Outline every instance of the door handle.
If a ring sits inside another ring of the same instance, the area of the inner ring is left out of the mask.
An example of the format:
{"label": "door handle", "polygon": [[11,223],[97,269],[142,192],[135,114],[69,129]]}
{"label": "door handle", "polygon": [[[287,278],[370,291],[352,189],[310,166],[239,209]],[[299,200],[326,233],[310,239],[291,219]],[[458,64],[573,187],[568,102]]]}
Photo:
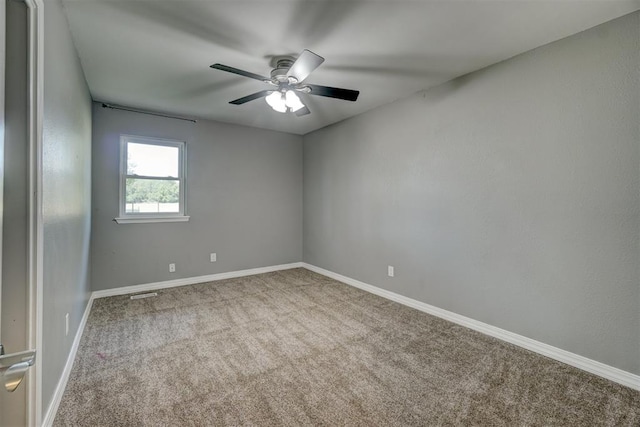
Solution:
{"label": "door handle", "polygon": [[0,344],[0,376],[7,392],[13,392],[21,383],[29,367],[34,365],[36,354],[36,350],[31,350],[5,355],[3,347]]}

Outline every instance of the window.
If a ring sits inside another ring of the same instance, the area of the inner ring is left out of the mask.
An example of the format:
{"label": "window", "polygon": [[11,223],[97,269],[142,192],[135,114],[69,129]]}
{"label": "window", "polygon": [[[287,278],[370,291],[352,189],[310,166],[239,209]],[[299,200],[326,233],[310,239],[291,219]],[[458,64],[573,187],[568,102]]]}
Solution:
{"label": "window", "polygon": [[152,138],[123,135],[120,139],[120,198],[119,217],[114,220],[119,223],[146,222],[165,222],[188,221],[189,217],[185,215],[185,152],[186,148],[184,142]]}

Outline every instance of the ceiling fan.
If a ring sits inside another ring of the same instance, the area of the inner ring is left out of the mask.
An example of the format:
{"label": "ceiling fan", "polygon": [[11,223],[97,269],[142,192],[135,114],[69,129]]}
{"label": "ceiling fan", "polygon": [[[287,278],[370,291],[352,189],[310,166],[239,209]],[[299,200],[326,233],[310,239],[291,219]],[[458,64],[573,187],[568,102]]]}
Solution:
{"label": "ceiling fan", "polygon": [[250,101],[264,97],[267,103],[276,111],[283,113],[290,111],[299,116],[307,115],[311,112],[302,102],[296,92],[351,101],[356,101],[360,91],[304,83],[305,79],[318,67],[324,62],[324,58],[306,49],[297,58],[289,57],[275,58],[276,68],[271,71],[270,78],[218,63],[210,66],[215,69],[262,81],[275,87],[274,89],[263,90],[232,101],[229,104],[240,105]]}

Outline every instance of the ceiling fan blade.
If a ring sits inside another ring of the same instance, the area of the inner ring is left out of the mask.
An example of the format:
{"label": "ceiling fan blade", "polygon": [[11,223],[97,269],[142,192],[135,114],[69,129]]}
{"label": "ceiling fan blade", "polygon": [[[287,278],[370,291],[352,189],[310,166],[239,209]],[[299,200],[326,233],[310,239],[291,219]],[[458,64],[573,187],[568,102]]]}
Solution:
{"label": "ceiling fan blade", "polygon": [[257,74],[242,70],[232,67],[217,63],[210,66],[212,68],[224,71],[242,76],[266,82],[271,80],[263,76],[257,75]]}
{"label": "ceiling fan blade", "polygon": [[287,72],[287,77],[294,77],[298,82],[302,82],[305,79],[320,65],[324,62],[324,58],[306,49],[305,48]]}
{"label": "ceiling fan blade", "polygon": [[300,117],[303,116],[307,115],[311,113],[307,106],[303,106],[305,107],[298,109],[300,110],[295,111],[296,116]]}
{"label": "ceiling fan blade", "polygon": [[309,94],[314,95],[327,97],[351,101],[356,101],[359,95],[359,91],[354,90],[331,87],[316,85],[308,84],[303,85],[310,89]]}
{"label": "ceiling fan blade", "polygon": [[230,104],[239,105],[243,104],[247,102],[267,96],[273,92],[272,90],[265,90],[263,91],[257,92],[235,100],[229,102]]}

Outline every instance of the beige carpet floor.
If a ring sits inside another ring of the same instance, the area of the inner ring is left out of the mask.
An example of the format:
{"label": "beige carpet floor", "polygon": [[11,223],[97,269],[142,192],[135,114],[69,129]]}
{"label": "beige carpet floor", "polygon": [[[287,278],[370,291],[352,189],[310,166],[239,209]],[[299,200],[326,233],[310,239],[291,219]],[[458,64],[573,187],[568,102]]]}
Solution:
{"label": "beige carpet floor", "polygon": [[640,393],[506,343],[340,283],[302,268],[164,290],[156,298],[133,300],[125,295],[95,300],[55,422],[55,426],[102,426],[315,425],[338,426],[464,425],[513,426],[525,425],[640,426]]}

